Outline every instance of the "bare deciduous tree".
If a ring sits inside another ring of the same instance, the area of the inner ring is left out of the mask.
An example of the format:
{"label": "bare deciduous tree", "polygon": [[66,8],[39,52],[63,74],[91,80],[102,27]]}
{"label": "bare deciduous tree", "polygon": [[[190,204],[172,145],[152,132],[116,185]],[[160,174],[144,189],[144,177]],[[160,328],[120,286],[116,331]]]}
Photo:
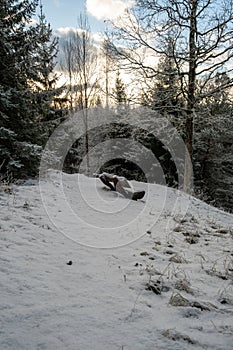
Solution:
{"label": "bare deciduous tree", "polygon": [[[165,72],[160,72],[155,60],[159,57],[170,55],[175,63],[180,83],[179,88],[185,102],[186,121],[185,134],[185,141],[188,152],[187,156],[192,158],[193,146],[193,121],[197,104],[209,94],[216,93],[216,90],[210,91],[211,82],[215,80],[217,75],[228,74],[231,78],[227,80],[222,78],[222,84],[217,86],[219,92],[232,86],[233,82],[232,76],[233,66],[230,62],[233,57],[233,0],[166,0],[137,0],[135,7],[126,14],[124,18],[119,19],[113,23],[114,30],[113,35],[110,39],[110,47],[113,53],[122,59],[122,63],[125,68],[142,73],[146,79],[154,79]],[[186,191],[190,185],[190,167],[185,167]],[[167,48],[168,39],[172,49],[168,53]],[[154,64],[152,59],[154,56]]]}
{"label": "bare deciduous tree", "polygon": [[70,33],[62,46],[63,53],[64,57],[61,66],[62,70],[68,75],[69,83],[68,91],[70,96],[70,105],[71,111],[82,110],[86,130],[85,135],[85,145],[87,165],[87,173],[89,173],[89,155],[88,157],[89,147],[88,131],[87,118],[88,108],[92,106],[96,94],[99,90],[98,61],[98,56],[97,49],[94,44],[86,15],[80,15],[78,23],[78,29]]}
{"label": "bare deciduous tree", "polygon": [[64,73],[67,74],[69,82],[69,91],[71,103],[71,109],[82,109],[89,108],[93,102],[93,96],[99,88],[98,63],[98,53],[93,41],[88,21],[86,16],[80,15],[78,23],[78,29],[74,31],[70,31],[61,46],[61,49],[63,53],[63,59],[61,63],[61,68]]}

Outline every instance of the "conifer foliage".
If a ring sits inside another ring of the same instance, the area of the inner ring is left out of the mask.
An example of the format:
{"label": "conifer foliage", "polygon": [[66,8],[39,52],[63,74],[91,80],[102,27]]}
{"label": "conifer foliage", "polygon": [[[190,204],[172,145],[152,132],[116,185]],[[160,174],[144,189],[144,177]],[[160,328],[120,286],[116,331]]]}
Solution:
{"label": "conifer foliage", "polygon": [[0,170],[1,174],[9,174],[19,177],[37,175],[41,151],[44,144],[52,128],[51,124],[56,117],[56,110],[53,103],[56,95],[59,95],[60,91],[54,87],[57,78],[53,73],[55,63],[54,61],[57,51],[56,40],[52,38],[52,32],[50,26],[46,21],[41,8],[36,26],[31,22],[37,13],[38,0],[27,1],[17,0],[2,0],[0,3],[0,29],[1,33],[0,42]]}
{"label": "conifer foliage", "polygon": [[117,103],[118,104],[126,104],[127,100],[127,98],[125,90],[125,86],[122,80],[121,79],[119,70],[118,70],[116,79],[115,84],[114,94],[115,96],[115,100]]}

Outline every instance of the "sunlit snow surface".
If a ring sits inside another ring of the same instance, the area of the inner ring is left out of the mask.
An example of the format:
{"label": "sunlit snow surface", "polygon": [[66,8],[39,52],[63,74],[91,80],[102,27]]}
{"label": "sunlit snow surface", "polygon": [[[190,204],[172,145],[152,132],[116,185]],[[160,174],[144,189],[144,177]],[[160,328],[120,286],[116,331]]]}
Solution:
{"label": "sunlit snow surface", "polygon": [[[231,350],[233,341],[233,271],[232,216],[211,207],[178,191],[161,186],[133,182],[134,189],[146,189],[146,195],[143,201],[131,201],[105,189],[99,180],[81,175],[50,173],[39,183],[29,182],[22,186],[14,186],[10,192],[4,187],[0,193],[1,218],[0,231],[1,254],[0,261],[1,304],[0,309],[0,348],[5,350],[28,349],[109,350],[200,349]],[[170,301],[177,295],[183,297],[190,304],[181,306]],[[162,285],[159,295],[152,287]]]}
{"label": "sunlit snow surface", "polygon": [[42,179],[40,188],[43,203],[49,217],[58,230],[71,239],[81,244],[93,247],[104,248],[114,248],[131,243],[144,235],[152,226],[156,225],[162,216],[168,211],[184,216],[188,208],[189,201],[180,193],[169,191],[167,187],[163,186],[156,186],[156,192],[154,189],[154,185],[132,182],[134,190],[138,190],[145,189],[146,195],[142,201],[134,201],[123,198],[120,194],[110,191],[98,180],[81,175],[69,175],[61,173],[62,174],[51,174],[47,177],[45,183]]}

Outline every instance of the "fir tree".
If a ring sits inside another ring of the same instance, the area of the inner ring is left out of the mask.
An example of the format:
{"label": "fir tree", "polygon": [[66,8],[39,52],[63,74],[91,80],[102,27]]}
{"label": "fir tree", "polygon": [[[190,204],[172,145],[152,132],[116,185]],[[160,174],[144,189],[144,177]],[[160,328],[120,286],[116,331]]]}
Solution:
{"label": "fir tree", "polygon": [[127,100],[127,98],[125,90],[125,86],[121,78],[120,77],[120,73],[118,69],[116,80],[115,83],[115,87],[114,91],[115,99],[118,105],[119,104],[126,104]]}
{"label": "fir tree", "polygon": [[[34,175],[37,173],[43,141],[41,137],[41,131],[37,124],[42,120],[45,120],[49,112],[50,107],[54,94],[50,85],[50,74],[54,68],[53,61],[55,54],[55,42],[51,41],[51,31],[44,18],[41,11],[38,25],[34,26],[30,24],[30,20],[35,16],[38,3],[37,0],[28,1],[10,0],[3,0],[0,4],[0,27],[1,31],[0,46],[0,159],[1,173],[11,172],[13,176],[19,176]],[[38,86],[39,82],[41,85],[39,90]]]}
{"label": "fir tree", "polygon": [[141,105],[146,106],[158,111],[161,114],[169,118],[169,119],[178,130],[183,137],[184,135],[184,125],[185,117],[184,112],[185,102],[181,95],[180,91],[181,89],[179,76],[173,54],[173,48],[172,37],[168,42],[166,46],[165,54],[161,57],[157,66],[157,71],[156,79],[152,87],[146,91],[142,94],[142,98]]}
{"label": "fir tree", "polygon": [[[54,72],[56,65],[56,59],[58,51],[58,39],[54,37],[49,23],[47,23],[43,10],[42,5],[40,5],[39,21],[35,28],[35,31],[38,39],[35,46],[34,65],[34,70],[36,74],[30,82],[30,85],[33,90],[33,100],[37,115],[36,116],[37,124],[38,128],[49,136],[54,126],[56,126],[59,121],[59,117],[64,116],[60,107],[57,107],[63,105],[59,96],[63,91],[65,87],[57,87],[59,77]],[[44,143],[44,138],[39,135],[38,142]]]}

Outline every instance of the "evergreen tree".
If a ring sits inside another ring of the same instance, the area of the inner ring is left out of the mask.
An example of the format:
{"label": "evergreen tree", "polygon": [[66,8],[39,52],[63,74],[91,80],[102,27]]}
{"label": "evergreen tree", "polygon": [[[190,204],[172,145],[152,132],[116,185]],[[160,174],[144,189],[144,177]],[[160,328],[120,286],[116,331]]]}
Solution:
{"label": "evergreen tree", "polygon": [[51,29],[47,24],[41,11],[38,25],[34,26],[30,24],[30,20],[35,16],[38,1],[3,0],[0,4],[0,27],[1,31],[0,46],[0,159],[1,173],[11,172],[13,176],[19,176],[34,175],[37,173],[41,150],[44,141],[41,135],[41,128],[38,126],[41,121],[46,119],[49,114],[51,103],[57,91],[53,91],[50,78],[50,74],[54,67],[53,60],[56,54],[55,45],[55,41],[51,41]]}
{"label": "evergreen tree", "polygon": [[115,99],[118,105],[119,104],[126,104],[127,100],[127,98],[125,90],[125,86],[121,78],[120,77],[120,73],[118,69],[116,80],[115,83],[115,87],[114,91]]}
{"label": "evergreen tree", "polygon": [[[233,191],[232,170],[233,148],[232,131],[233,133],[233,106],[231,98],[231,92],[230,88],[222,91],[221,86],[228,83],[230,78],[225,71],[221,74],[217,74],[214,82],[211,82],[211,86],[207,85],[205,91],[206,97],[199,106],[194,131],[194,161],[193,161],[195,180],[196,191],[207,201],[232,211],[233,203],[233,199],[232,195]],[[207,91],[211,91],[210,95]]]}
{"label": "evergreen tree", "polygon": [[164,49],[165,54],[162,55],[157,66],[157,72],[156,79],[154,85],[150,88],[143,92],[141,102],[142,105],[153,109],[158,111],[162,115],[167,116],[184,138],[185,115],[184,114],[185,102],[180,92],[181,88],[180,84],[179,73],[174,59],[173,48],[173,42],[171,37],[166,45],[166,49]]}
{"label": "evergreen tree", "polygon": [[[36,108],[37,115],[35,119],[37,120],[37,127],[48,136],[59,121],[58,118],[63,116],[62,109],[61,111],[62,100],[59,96],[63,91],[65,87],[57,87],[59,77],[54,72],[56,65],[56,58],[58,51],[58,39],[53,36],[52,30],[43,13],[42,5],[40,5],[39,21],[35,28],[37,39],[34,58],[34,69],[36,73],[35,77],[30,81],[30,85],[33,90],[33,101]],[[44,144],[44,137],[39,134],[38,142]]]}

